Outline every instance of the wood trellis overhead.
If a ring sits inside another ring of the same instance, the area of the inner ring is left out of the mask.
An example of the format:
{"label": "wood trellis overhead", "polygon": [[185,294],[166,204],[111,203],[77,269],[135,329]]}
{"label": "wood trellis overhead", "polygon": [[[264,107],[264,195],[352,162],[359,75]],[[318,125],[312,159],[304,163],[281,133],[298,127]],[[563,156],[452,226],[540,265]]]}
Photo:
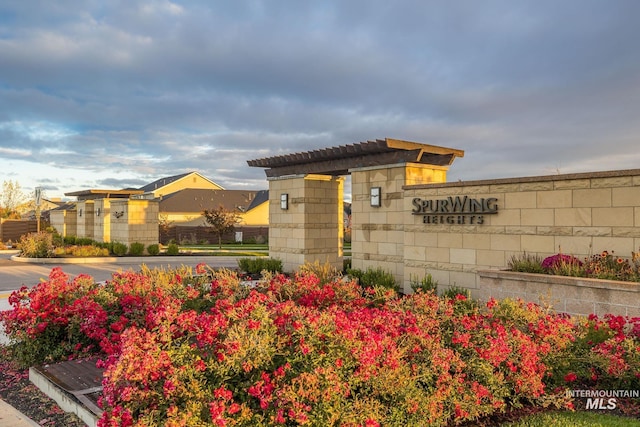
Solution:
{"label": "wood trellis overhead", "polygon": [[407,141],[386,138],[365,142],[278,156],[247,161],[249,166],[265,168],[266,175],[271,178],[289,175],[310,174],[317,174],[337,176],[349,174],[349,169],[404,163],[417,163],[444,166],[451,165],[455,158],[464,156],[464,151],[455,149]]}

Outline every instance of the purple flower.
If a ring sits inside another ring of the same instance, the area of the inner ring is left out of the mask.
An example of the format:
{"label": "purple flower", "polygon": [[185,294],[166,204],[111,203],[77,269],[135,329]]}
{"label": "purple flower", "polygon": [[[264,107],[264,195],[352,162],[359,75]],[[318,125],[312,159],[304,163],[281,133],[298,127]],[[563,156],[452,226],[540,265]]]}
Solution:
{"label": "purple flower", "polygon": [[541,265],[546,270],[550,270],[558,267],[562,265],[570,264],[578,266],[582,266],[582,262],[578,259],[570,255],[562,254],[555,254],[544,259]]}

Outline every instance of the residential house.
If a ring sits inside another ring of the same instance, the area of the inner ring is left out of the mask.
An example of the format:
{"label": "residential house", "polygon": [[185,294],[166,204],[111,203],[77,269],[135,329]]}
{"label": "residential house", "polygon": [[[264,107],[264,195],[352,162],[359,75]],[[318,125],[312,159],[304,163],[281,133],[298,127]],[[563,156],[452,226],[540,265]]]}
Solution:
{"label": "residential house", "polygon": [[[164,242],[169,238],[180,240],[179,236],[206,233],[206,223],[202,214],[204,209],[214,209],[220,206],[237,213],[240,219],[239,227],[250,228],[247,237],[258,235],[268,236],[268,190],[228,190],[197,172],[190,172],[159,179],[138,189],[109,190],[97,189],[83,190],[64,194],[78,198],[73,207],[67,205],[52,215],[51,225],[64,235],[75,235],[79,237],[88,237],[98,241],[112,241],[111,226],[115,221],[119,224],[117,229],[123,230],[124,224],[128,212],[127,205],[136,204],[136,215],[140,215],[140,203],[146,201],[157,204],[158,214],[154,221],[158,224],[162,234],[170,237],[159,239]],[[114,216],[111,211],[112,203],[117,202],[118,210]],[[198,228],[197,233],[191,228]],[[123,205],[124,200],[130,201]]]}
{"label": "residential house", "polygon": [[162,199],[166,196],[185,189],[198,189],[223,190],[225,189],[197,172],[190,172],[169,177],[161,178],[138,189],[143,192],[133,198],[152,199]]}

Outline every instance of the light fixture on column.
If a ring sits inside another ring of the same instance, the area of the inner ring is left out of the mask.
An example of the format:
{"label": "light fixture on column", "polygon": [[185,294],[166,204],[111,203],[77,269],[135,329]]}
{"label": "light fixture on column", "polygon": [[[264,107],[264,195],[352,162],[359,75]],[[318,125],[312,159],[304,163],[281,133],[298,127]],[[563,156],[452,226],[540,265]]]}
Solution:
{"label": "light fixture on column", "polygon": [[99,207],[96,211],[96,216],[99,217],[101,213],[101,209]]}
{"label": "light fixture on column", "polygon": [[373,207],[380,207],[381,205],[381,187],[371,187],[370,190],[370,205]]}
{"label": "light fixture on column", "polygon": [[287,210],[288,208],[288,193],[282,193],[280,199],[280,205],[282,210]]}

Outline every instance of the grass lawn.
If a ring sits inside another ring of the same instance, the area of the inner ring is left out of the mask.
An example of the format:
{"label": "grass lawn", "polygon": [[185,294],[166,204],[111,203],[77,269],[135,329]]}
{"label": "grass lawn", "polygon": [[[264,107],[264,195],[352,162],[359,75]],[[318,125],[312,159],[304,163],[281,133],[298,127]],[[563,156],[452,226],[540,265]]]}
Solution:
{"label": "grass lawn", "polygon": [[499,425],[501,427],[536,427],[540,426],[551,427],[640,427],[640,420],[631,418],[604,413],[580,411],[572,412],[555,412],[542,413],[528,416],[523,419],[516,422],[510,422]]}
{"label": "grass lawn", "polygon": [[221,248],[216,244],[214,245],[180,245],[179,248],[181,253],[193,253],[211,255],[244,257],[245,256],[269,256],[268,245],[266,244],[223,244]]}
{"label": "grass lawn", "polygon": [[[209,244],[207,245],[180,245],[179,247],[181,252],[186,252],[225,256],[269,256],[269,249],[268,244],[223,244],[221,248],[216,244]],[[344,248],[344,256],[351,256],[351,243],[345,243]]]}

